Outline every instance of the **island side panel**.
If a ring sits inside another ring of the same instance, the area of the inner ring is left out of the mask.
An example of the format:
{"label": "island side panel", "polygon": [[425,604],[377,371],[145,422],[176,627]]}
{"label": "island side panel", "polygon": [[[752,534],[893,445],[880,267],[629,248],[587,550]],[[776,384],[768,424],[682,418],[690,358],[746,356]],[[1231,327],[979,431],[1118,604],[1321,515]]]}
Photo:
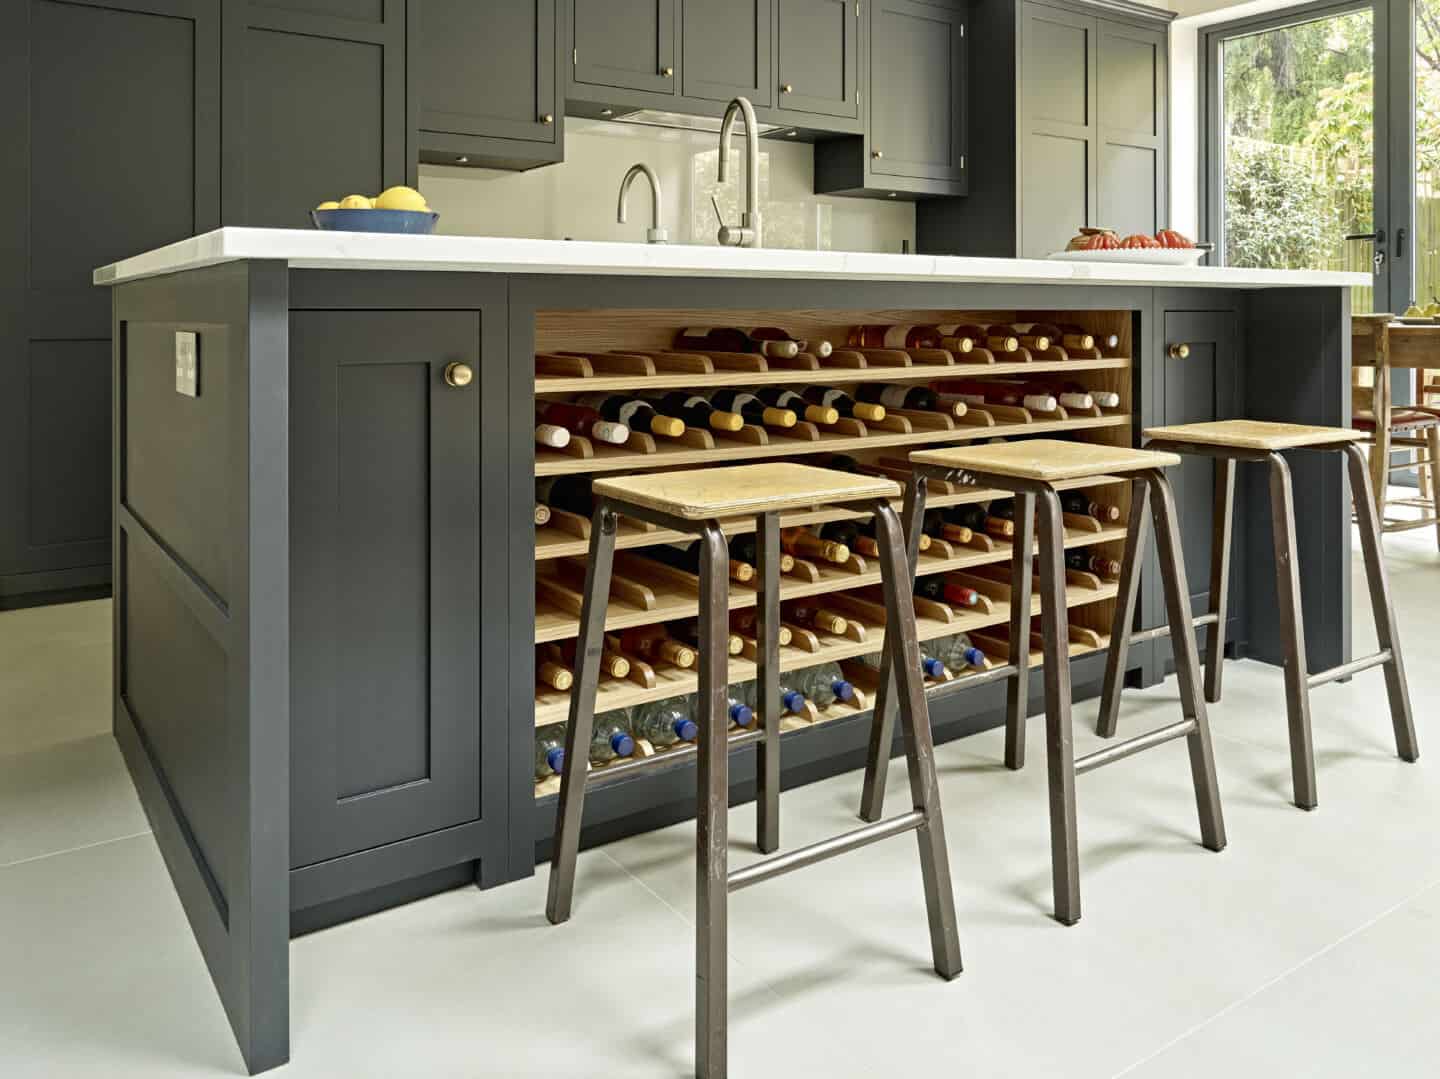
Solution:
{"label": "island side panel", "polygon": [[[186,272],[117,287],[114,294],[114,731],[248,1068],[255,1073],[284,1063],[289,1057],[288,910],[289,813],[288,384],[286,273],[282,263],[251,262]],[[198,360],[197,392],[181,392],[177,375],[178,335],[192,335]]]}
{"label": "island side panel", "polygon": [[[1347,427],[1351,425],[1350,356],[1350,300],[1348,288],[1255,290],[1248,295],[1243,396],[1247,418]],[[1340,453],[1299,452],[1286,455],[1292,471],[1308,664],[1312,672],[1349,661],[1351,653],[1350,501],[1344,461]],[[1246,606],[1248,649],[1253,657],[1277,665],[1284,661],[1275,583],[1268,477],[1261,466],[1242,465],[1237,480],[1237,500],[1243,502],[1246,515],[1236,552],[1245,569],[1249,601]]]}

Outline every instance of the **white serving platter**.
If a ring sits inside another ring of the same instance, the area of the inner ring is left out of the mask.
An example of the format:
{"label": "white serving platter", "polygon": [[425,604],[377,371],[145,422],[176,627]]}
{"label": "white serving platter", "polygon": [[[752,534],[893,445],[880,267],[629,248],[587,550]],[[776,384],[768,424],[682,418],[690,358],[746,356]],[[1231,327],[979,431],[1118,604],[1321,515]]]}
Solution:
{"label": "white serving platter", "polygon": [[1126,249],[1086,250],[1055,252],[1046,257],[1054,260],[1108,263],[1121,263],[1174,266],[1196,265],[1208,252],[1202,248],[1133,248]]}

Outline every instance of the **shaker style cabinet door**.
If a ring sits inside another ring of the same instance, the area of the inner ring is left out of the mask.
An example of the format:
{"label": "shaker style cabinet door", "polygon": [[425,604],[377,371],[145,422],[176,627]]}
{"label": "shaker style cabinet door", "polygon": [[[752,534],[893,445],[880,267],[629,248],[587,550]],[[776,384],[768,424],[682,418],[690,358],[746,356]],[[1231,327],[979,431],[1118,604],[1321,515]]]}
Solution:
{"label": "shaker style cabinet door", "polygon": [[855,119],[859,116],[858,71],[858,41],[859,35],[858,0],[776,0],[776,35],[777,107],[783,110]]}
{"label": "shaker style cabinet door", "polygon": [[573,13],[573,82],[584,85],[639,90],[672,95],[678,93],[676,34],[678,0],[570,0]]}
{"label": "shaker style cabinet door", "polygon": [[755,107],[769,107],[773,101],[771,52],[772,36],[771,0],[682,0],[680,83],[682,95],[688,98],[726,102],[738,96],[747,97]]}
{"label": "shaker style cabinet door", "polygon": [[[481,620],[480,458],[481,420],[480,312],[474,311],[298,311],[290,315],[290,358],[292,373],[291,572],[292,866],[303,866],[480,818]],[[478,376],[463,388],[449,385],[444,374],[450,363],[467,363]]]}
{"label": "shaker style cabinet door", "polygon": [[963,11],[910,0],[871,0],[871,20],[869,173],[879,176],[958,181],[964,178],[965,102]]}
{"label": "shaker style cabinet door", "polygon": [[1124,234],[1155,233],[1168,219],[1166,174],[1167,120],[1167,35],[1164,31],[1150,30],[1100,18],[1097,29],[1098,143],[1098,223]]}

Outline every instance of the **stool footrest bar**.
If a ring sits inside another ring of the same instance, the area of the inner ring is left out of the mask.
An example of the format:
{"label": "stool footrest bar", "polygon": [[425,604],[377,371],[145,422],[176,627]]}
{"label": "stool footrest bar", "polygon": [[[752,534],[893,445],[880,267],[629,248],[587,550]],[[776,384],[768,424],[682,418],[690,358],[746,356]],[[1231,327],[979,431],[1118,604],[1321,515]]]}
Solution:
{"label": "stool footrest bar", "polygon": [[1018,668],[1013,662],[971,674],[960,675],[949,682],[926,687],[926,697],[932,700],[948,696],[956,692],[1012,677],[1017,673]]}
{"label": "stool footrest bar", "polygon": [[818,842],[785,854],[774,856],[729,873],[727,877],[727,889],[732,892],[760,882],[894,836],[918,829],[925,823],[926,815],[923,810],[916,809]]}
{"label": "stool footrest bar", "polygon": [[1179,738],[1188,736],[1198,730],[1195,719],[1186,719],[1181,721],[1162,727],[1076,759],[1074,763],[1074,770],[1077,776],[1116,761]]}
{"label": "stool footrest bar", "polygon": [[[1149,629],[1137,631],[1130,636],[1130,645],[1132,646],[1169,636],[1170,630],[1168,624]],[[1213,612],[1194,617],[1191,622],[1192,626],[1197,629],[1214,624],[1218,621],[1218,615]]]}
{"label": "stool footrest bar", "polygon": [[1378,652],[1329,669],[1307,675],[1307,685],[1312,688],[1338,680],[1390,662],[1393,657],[1391,649],[1384,649]]}

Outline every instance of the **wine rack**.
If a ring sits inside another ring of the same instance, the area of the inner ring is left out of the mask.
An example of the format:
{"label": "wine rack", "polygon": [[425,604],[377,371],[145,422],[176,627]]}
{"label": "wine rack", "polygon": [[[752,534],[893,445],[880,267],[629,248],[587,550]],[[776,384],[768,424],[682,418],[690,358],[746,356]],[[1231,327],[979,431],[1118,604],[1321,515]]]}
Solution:
{"label": "wine rack", "polygon": [[[1059,379],[1117,395],[1116,406],[1038,412],[1019,407],[976,403],[961,417],[893,410],[877,423],[848,418],[826,428],[801,420],[788,431],[747,426],[733,433],[689,428],[680,439],[633,433],[624,445],[601,444],[576,436],[564,450],[535,447],[534,474],[539,477],[659,470],[785,457],[823,466],[836,453],[902,478],[911,449],[995,438],[1069,437],[1112,445],[1132,445],[1131,313],[1127,311],[791,311],[586,309],[537,312],[535,399],[567,401],[582,393],[640,394],[653,390],[825,386],[853,393],[866,381],[918,385],[941,379]],[[809,729],[868,711],[879,672],[858,660],[882,649],[884,628],[873,607],[880,580],[878,562],[853,553],[843,565],[799,558],[795,570],[781,576],[781,602],[822,595],[828,605],[855,615],[847,634],[813,632],[780,648],[783,672],[835,661],[858,691],[856,699],[782,719],[782,731]],[[972,608],[916,598],[920,642],[966,631],[995,664],[1008,661],[1010,542],[979,534],[966,544],[936,540],[919,557],[917,575],[955,574],[981,594]],[[694,537],[621,518],[616,545],[616,566],[605,621],[607,634],[694,617],[698,610],[698,579],[683,569],[643,559],[644,547],[690,543]],[[939,349],[855,351],[844,347],[851,326],[1045,321],[1078,325],[1115,347],[959,357]],[[576,637],[590,519],[552,505],[549,519],[535,528],[535,644],[542,650]],[[823,358],[807,352],[788,359],[756,355],[673,350],[677,332],[693,326],[781,326],[800,339],[832,341],[836,353]],[[631,669],[623,678],[600,675],[596,714],[696,692],[696,671],[626,653]],[[1088,572],[1070,570],[1066,597],[1073,655],[1106,647],[1117,584]],[[1104,475],[1058,488],[1082,488],[1121,510],[1120,522],[1067,517],[1066,548],[1086,548],[1111,559],[1122,557],[1129,500],[1128,479]],[[932,483],[927,507],[942,508],[1009,497],[1007,493]],[[566,721],[570,692],[536,684],[535,725]],[[850,508],[822,507],[782,515],[781,528],[869,517]],[[691,753],[684,745],[659,749],[641,741],[635,758],[591,771],[622,765],[626,772]],[[729,658],[731,683],[755,678],[753,647]],[[758,597],[753,582],[730,581],[730,609],[753,607]],[[729,538],[754,530],[753,518],[720,522]],[[537,798],[558,791],[558,776],[536,783]],[[1029,663],[1040,664],[1038,638],[1032,639]],[[962,680],[970,675],[945,673],[943,681]]]}

